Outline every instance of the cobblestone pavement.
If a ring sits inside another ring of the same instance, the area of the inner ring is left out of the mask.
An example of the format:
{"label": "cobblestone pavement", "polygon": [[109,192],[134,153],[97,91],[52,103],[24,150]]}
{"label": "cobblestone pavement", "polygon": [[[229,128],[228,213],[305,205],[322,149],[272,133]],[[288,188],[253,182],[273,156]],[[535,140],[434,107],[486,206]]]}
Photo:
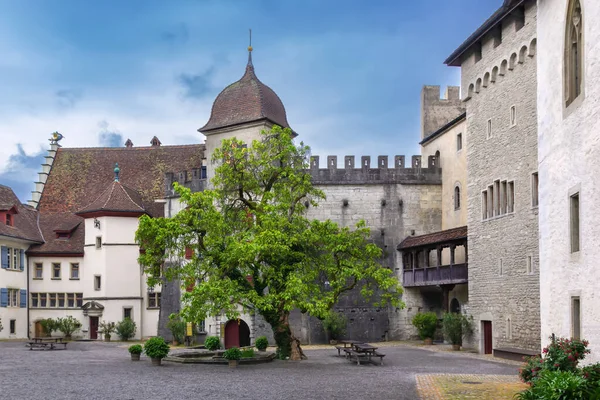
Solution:
{"label": "cobblestone pavement", "polygon": [[416,377],[417,387],[417,391],[421,399],[434,400],[469,400],[473,399],[482,400],[509,400],[513,399],[516,393],[526,389],[528,385],[521,383],[517,376],[511,375],[486,375],[464,374],[436,374],[432,375],[419,375]]}
{"label": "cobblestone pavement", "polygon": [[96,342],[72,342],[66,351],[28,351],[22,342],[0,342],[0,399],[80,399],[84,400],[107,399],[113,400],[146,399],[335,399],[417,399],[416,376],[435,374],[483,374],[516,376],[518,367],[444,352],[433,352],[405,346],[383,348],[382,352],[386,354],[384,366],[370,365],[358,366],[338,356],[334,348],[305,351],[310,360],[300,362],[276,361],[266,364],[242,366],[234,370],[224,366],[166,363],[161,367],[153,367],[144,356],[140,362],[131,362],[124,344]]}

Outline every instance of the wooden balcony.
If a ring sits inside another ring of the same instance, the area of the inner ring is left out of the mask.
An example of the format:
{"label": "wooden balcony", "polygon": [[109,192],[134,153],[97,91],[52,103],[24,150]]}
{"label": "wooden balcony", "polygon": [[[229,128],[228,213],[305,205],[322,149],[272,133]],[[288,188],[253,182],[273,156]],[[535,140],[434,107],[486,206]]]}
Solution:
{"label": "wooden balcony", "polygon": [[440,285],[457,284],[463,284],[468,282],[468,266],[467,262],[462,264],[446,265],[433,267],[417,268],[409,270],[404,270],[403,275],[403,287],[409,287],[432,286]]}

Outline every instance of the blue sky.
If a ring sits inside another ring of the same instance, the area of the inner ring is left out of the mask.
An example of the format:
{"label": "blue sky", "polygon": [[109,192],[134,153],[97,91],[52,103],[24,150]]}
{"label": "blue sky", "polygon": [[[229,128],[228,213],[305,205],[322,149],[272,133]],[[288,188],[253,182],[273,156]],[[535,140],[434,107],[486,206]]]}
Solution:
{"label": "blue sky", "polygon": [[242,77],[247,58],[248,28],[253,30],[253,60],[258,77],[277,92],[286,107],[289,122],[316,155],[418,155],[420,90],[423,84],[458,85],[460,69],[443,66],[444,59],[501,5],[501,0],[468,0],[372,1],[346,0],[184,1],[120,0],[90,1],[0,0],[0,85],[3,94],[0,99],[0,183],[11,186],[23,201],[28,200],[52,131],[64,134],[63,147],[122,146],[128,137],[138,146],[147,145],[155,134],[164,144],[202,143],[203,137],[195,130],[206,123],[214,97],[226,86]]}

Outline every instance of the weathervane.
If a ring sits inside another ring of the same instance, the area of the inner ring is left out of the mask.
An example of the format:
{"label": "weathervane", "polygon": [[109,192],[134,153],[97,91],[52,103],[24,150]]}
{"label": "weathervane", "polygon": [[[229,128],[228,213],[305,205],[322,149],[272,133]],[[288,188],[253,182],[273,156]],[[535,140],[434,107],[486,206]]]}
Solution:
{"label": "weathervane", "polygon": [[58,131],[54,131],[56,132],[53,132],[51,137],[49,140],[51,145],[52,144],[59,144],[57,143],[65,137],[60,133]]}
{"label": "weathervane", "polygon": [[248,67],[251,67],[252,65],[252,49],[253,51],[252,44],[252,38],[251,27],[249,30],[249,40],[248,53],[249,51],[248,58]]}

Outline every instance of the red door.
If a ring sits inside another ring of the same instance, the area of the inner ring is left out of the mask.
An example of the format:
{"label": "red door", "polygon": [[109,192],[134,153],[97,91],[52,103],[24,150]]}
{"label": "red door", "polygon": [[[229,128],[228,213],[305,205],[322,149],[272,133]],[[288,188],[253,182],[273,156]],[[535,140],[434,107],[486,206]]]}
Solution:
{"label": "red door", "polygon": [[493,350],[492,341],[492,322],[490,321],[483,321],[484,354],[492,354]]}
{"label": "red door", "polygon": [[98,337],[97,332],[98,334],[98,327],[99,317],[89,317],[90,327],[89,325],[90,335],[90,339],[97,339]]}
{"label": "red door", "polygon": [[225,328],[225,348],[227,349],[233,347],[240,347],[239,328],[238,324],[236,320],[231,320],[226,323]]}

